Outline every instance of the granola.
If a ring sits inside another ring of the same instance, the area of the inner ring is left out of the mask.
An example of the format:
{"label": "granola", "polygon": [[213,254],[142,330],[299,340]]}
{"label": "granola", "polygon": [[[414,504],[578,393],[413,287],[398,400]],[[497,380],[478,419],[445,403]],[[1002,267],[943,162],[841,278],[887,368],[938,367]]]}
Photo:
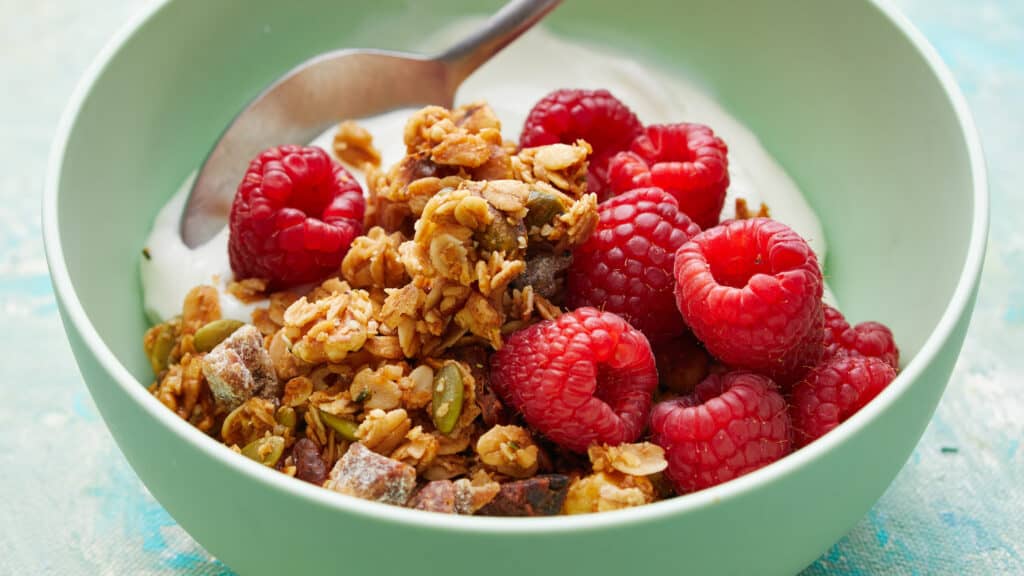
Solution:
{"label": "granola", "polygon": [[222,317],[215,287],[197,286],[183,304],[182,315],[148,330],[142,344],[156,376],[151,392],[184,419],[244,455],[294,477],[341,493],[386,503],[451,514],[540,515],[619,507],[649,500],[665,458],[650,445],[594,446],[589,467],[582,459],[551,451],[503,405],[488,383],[488,359],[508,334],[535,322],[558,318],[572,249],[584,241],[597,223],[596,197],[585,190],[591,146],[583,141],[521,149],[501,137],[501,123],[484,102],[449,110],[430,106],[411,116],[404,134],[407,155],[389,168],[382,168],[370,134],[352,122],[341,123],[333,143],[335,155],[366,172],[368,191],[365,234],[354,239],[336,274],[315,285],[268,293],[265,279],[235,279],[227,291],[243,301],[265,300],[246,325],[218,324],[217,344],[197,350],[196,332]]}

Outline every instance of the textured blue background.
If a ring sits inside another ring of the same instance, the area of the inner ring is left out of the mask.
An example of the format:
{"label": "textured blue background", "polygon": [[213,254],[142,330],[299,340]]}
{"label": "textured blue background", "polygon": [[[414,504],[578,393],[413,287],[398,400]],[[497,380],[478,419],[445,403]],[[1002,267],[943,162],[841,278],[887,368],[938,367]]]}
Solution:
{"label": "textured blue background", "polygon": [[[58,319],[43,257],[38,210],[48,150],[59,114],[80,74],[109,36],[145,3],[139,0],[71,2],[0,0],[0,128],[0,299],[0,519],[0,574],[230,574],[229,570],[200,548],[148,494],[126,463],[105,428],[77,372]],[[804,574],[1024,574],[1024,499],[1020,487],[1024,482],[1024,347],[1024,233],[1020,224],[1024,208],[1024,161],[1019,150],[1024,138],[1024,1],[899,0],[895,3],[924,31],[953,70],[973,109],[987,151],[993,194],[992,232],[976,314],[950,386],[920,445],[889,490],[858,526],[810,567]]]}

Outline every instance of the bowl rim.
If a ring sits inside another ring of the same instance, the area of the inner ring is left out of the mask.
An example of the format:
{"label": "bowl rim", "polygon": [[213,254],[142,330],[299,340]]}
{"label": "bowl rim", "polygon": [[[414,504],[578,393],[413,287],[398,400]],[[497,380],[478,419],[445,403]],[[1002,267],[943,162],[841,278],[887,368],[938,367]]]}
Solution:
{"label": "bowl rim", "polygon": [[58,200],[65,149],[82,105],[110,61],[144,24],[164,9],[174,0],[155,0],[131,17],[100,51],[76,85],[58,125],[50,153],[42,205],[42,232],[51,280],[66,316],[61,320],[71,323],[100,365],[146,413],[196,449],[265,487],[340,512],[378,521],[467,532],[539,534],[624,527],[676,515],[741,496],[764,484],[780,479],[818,458],[871,422],[907,390],[934,359],[972,302],[984,259],[988,231],[989,199],[986,169],[979,135],[966,101],[947,66],[921,32],[887,0],[866,0],[905,36],[924,59],[950,101],[966,145],[972,177],[973,213],[968,250],[954,291],[937,324],[916,355],[886,389],[868,405],[821,439],[767,466],[742,477],[708,489],[638,507],[597,514],[532,518],[502,518],[435,514],[348,497],[288,477],[236,454],[167,410],[117,358],[92,325],[74,289],[63,253],[58,218]]}

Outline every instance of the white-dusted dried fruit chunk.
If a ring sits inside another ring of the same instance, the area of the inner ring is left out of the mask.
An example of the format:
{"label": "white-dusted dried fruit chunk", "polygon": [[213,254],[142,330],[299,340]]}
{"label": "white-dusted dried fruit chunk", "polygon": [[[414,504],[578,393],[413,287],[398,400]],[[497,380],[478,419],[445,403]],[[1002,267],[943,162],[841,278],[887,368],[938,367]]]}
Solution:
{"label": "white-dusted dried fruit chunk", "polygon": [[243,325],[203,357],[202,368],[216,402],[226,410],[231,410],[253,397],[275,398],[280,396],[281,388],[270,355],[263,346],[263,336],[254,325]]}
{"label": "white-dusted dried fruit chunk", "polygon": [[416,471],[413,467],[376,453],[357,442],[352,444],[343,457],[336,463],[324,485],[328,489],[364,499],[395,505],[403,505],[409,500],[416,483]]}

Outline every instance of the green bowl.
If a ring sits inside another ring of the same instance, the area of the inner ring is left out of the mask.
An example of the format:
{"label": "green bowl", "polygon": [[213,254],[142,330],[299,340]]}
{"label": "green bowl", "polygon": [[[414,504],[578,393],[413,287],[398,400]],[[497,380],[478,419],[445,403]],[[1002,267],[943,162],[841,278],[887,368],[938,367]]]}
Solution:
{"label": "green bowl", "polygon": [[549,17],[557,33],[600,43],[698,79],[755,132],[804,190],[823,221],[830,245],[828,278],[850,319],[879,319],[893,327],[906,360],[902,374],[876,400],[822,440],[762,470],[709,490],[639,508],[590,516],[523,519],[448,517],[355,500],[299,482],[246,460],[186,424],[145,391],[152,375],[139,343],[146,325],[137,274],[139,252],[153,217],[247,99],[292,65],[318,52],[346,46],[406,49],[451,17],[494,10],[496,2],[367,2],[320,0],[300,2],[172,0],[139,17],[104,50],[75,93],[56,137],[43,208],[44,233],[51,274],[70,343],[96,404],[128,460],[154,496],[207,550],[243,574],[401,573],[414,570],[440,574],[639,573],[670,568],[695,574],[787,574],[806,566],[851,528],[878,498],[902,466],[928,423],[956,360],[973,306],[987,231],[987,193],[981,149],[965,102],[933,49],[905,19],[886,6],[868,0],[716,1],[567,2]]}

